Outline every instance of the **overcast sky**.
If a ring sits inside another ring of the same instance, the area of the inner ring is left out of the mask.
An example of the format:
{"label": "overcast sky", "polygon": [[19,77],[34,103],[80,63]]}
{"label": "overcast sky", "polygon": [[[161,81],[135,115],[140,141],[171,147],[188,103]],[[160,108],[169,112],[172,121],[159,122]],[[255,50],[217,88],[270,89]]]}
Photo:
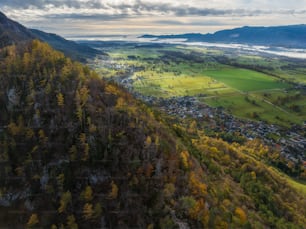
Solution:
{"label": "overcast sky", "polygon": [[213,32],[223,29],[238,27],[246,25],[259,26],[298,24],[306,23],[306,0],[190,0],[162,0],[54,0],[0,0],[0,10],[11,18],[20,22],[28,27],[40,29],[49,32],[54,32],[66,37],[71,37],[81,35],[134,34],[171,34],[191,32],[198,32],[202,33]]}

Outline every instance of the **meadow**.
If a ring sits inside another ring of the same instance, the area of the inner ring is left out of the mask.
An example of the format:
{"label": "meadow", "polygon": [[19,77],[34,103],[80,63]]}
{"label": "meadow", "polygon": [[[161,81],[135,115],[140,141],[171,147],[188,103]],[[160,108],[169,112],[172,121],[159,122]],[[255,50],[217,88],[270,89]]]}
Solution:
{"label": "meadow", "polygon": [[205,71],[204,74],[205,74],[221,82],[222,82],[228,86],[240,91],[247,92],[259,90],[276,89],[284,88],[288,88],[289,85],[279,81],[269,75],[258,72],[252,70],[230,67],[226,67],[224,68],[215,70]]}

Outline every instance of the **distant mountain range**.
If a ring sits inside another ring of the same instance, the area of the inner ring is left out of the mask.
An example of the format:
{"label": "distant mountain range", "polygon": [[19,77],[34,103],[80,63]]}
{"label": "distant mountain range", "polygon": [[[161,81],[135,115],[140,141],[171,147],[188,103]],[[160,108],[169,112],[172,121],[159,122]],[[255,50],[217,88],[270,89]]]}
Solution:
{"label": "distant mountain range", "polygon": [[73,59],[83,61],[87,58],[98,54],[103,55],[107,55],[104,53],[96,49],[90,47],[84,44],[79,44],[73,41],[67,40],[55,34],[47,33],[39,30],[33,29],[29,29],[18,23],[10,19],[0,12],[0,48],[13,44],[23,42],[29,41],[34,39],[38,39],[47,43],[57,50],[64,52],[65,54]]}
{"label": "distant mountain range", "polygon": [[255,45],[261,45],[278,47],[295,48],[306,48],[306,25],[291,25],[287,26],[263,27],[251,27],[247,26],[228,30],[223,30],[210,34],[190,33],[186,34],[172,35],[163,35],[159,36],[153,35],[144,35],[140,37],[142,38],[170,39],[185,39],[189,42],[211,42],[215,43],[219,42],[226,43],[235,43]]}

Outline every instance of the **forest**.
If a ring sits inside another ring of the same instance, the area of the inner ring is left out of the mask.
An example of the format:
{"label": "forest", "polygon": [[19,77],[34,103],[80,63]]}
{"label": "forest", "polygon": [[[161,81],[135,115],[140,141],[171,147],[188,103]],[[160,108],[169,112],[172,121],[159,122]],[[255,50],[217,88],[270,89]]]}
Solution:
{"label": "forest", "polygon": [[[45,43],[35,40],[23,45],[13,45],[0,49],[0,155],[1,161],[0,174],[0,227],[19,228],[145,228],[288,228],[304,228],[306,223],[306,188],[290,178],[264,161],[265,155],[277,155],[259,140],[229,143],[218,137],[207,136],[194,122],[180,122],[168,116],[136,99],[125,89],[115,83],[107,82],[88,67],[71,60]],[[306,171],[304,166],[303,171],[305,177]]]}

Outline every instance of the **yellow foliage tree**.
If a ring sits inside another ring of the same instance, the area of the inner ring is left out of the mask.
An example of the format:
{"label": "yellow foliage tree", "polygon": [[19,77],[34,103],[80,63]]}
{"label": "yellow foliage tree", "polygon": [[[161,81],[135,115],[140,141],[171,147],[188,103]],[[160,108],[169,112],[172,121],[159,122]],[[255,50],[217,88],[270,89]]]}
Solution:
{"label": "yellow foliage tree", "polygon": [[124,99],[121,97],[120,97],[117,99],[116,108],[121,109],[119,108],[124,108],[125,104],[126,104]]}
{"label": "yellow foliage tree", "polygon": [[148,135],[145,142],[145,146],[148,147],[151,145],[152,141],[151,137],[149,136]]}
{"label": "yellow foliage tree", "polygon": [[64,97],[62,93],[58,93],[56,97],[57,97],[57,103],[59,107],[63,107],[64,105]]}
{"label": "yellow foliage tree", "polygon": [[60,174],[56,177],[58,185],[60,188],[63,188],[64,183],[65,179],[65,175],[62,173]]}
{"label": "yellow foliage tree", "polygon": [[84,86],[80,89],[79,93],[80,97],[80,103],[81,107],[85,106],[86,103],[89,97],[89,89],[85,86]]}
{"label": "yellow foliage tree", "polygon": [[47,83],[45,89],[44,90],[47,95],[49,95],[51,93],[52,89],[51,84],[49,83]]}
{"label": "yellow foliage tree", "polygon": [[159,137],[160,136],[156,135],[155,140],[155,145],[158,146],[160,145],[160,142]]}
{"label": "yellow foliage tree", "polygon": [[183,169],[187,169],[185,170],[189,169],[189,155],[188,151],[182,151],[180,155],[181,162]]}
{"label": "yellow foliage tree", "polygon": [[86,143],[84,145],[84,154],[82,160],[85,161],[89,158],[89,145],[90,144]]}
{"label": "yellow foliage tree", "polygon": [[38,215],[36,214],[32,214],[29,219],[27,223],[27,227],[31,228],[32,227],[33,227],[39,223]]}
{"label": "yellow foliage tree", "polygon": [[32,139],[33,138],[35,134],[33,130],[33,129],[28,128],[26,132],[26,138],[28,139]]}
{"label": "yellow foliage tree", "polygon": [[74,215],[71,215],[67,217],[67,227],[70,229],[78,229],[78,226],[76,222],[75,223],[75,219]]}
{"label": "yellow foliage tree", "polygon": [[97,203],[94,208],[94,218],[98,218],[101,217],[102,213],[102,207],[100,203]]}
{"label": "yellow foliage tree", "polygon": [[87,220],[92,219],[94,213],[93,206],[92,204],[88,203],[86,203],[83,208],[83,217]]}
{"label": "yellow foliage tree", "polygon": [[29,67],[31,62],[31,57],[30,53],[26,52],[23,57],[23,64],[25,71],[29,71]]}
{"label": "yellow foliage tree", "polygon": [[195,120],[191,122],[188,129],[187,130],[188,133],[192,134],[196,134],[197,132],[197,124]]}
{"label": "yellow foliage tree", "polygon": [[163,193],[166,198],[171,198],[175,192],[175,188],[174,184],[170,183],[166,184],[164,188]]}
{"label": "yellow foliage tree", "polygon": [[81,122],[83,118],[83,111],[81,107],[79,105],[76,110],[76,115],[79,121]]}
{"label": "yellow foliage tree", "polygon": [[18,134],[19,134],[20,130],[18,126],[13,122],[10,122],[8,126],[7,126],[9,133],[13,135],[14,136]]}
{"label": "yellow foliage tree", "polygon": [[253,180],[256,180],[256,172],[254,171],[252,171],[251,174]]}
{"label": "yellow foliage tree", "polygon": [[119,93],[119,92],[118,88],[110,84],[109,84],[105,87],[105,91],[108,93],[113,94],[115,95]]}
{"label": "yellow foliage tree", "polygon": [[238,207],[235,209],[235,214],[238,218],[239,219],[241,224],[245,224],[247,221],[247,216],[245,212],[242,208]]}
{"label": "yellow foliage tree", "polygon": [[85,133],[81,133],[79,137],[80,142],[81,144],[85,144],[86,140],[86,134]]}
{"label": "yellow foliage tree", "polygon": [[44,130],[42,129],[40,129],[38,133],[39,138],[41,143],[45,144],[46,142],[47,144],[48,138],[45,134]]}
{"label": "yellow foliage tree", "polygon": [[202,213],[201,221],[205,229],[206,228],[207,228],[209,221],[209,217],[210,219],[209,214],[209,210],[205,208],[204,207],[203,215]]}
{"label": "yellow foliage tree", "polygon": [[71,195],[70,191],[68,191],[64,193],[61,197],[60,203],[60,207],[58,208],[58,212],[61,213],[65,211],[66,211],[66,210],[68,203],[70,203],[72,198]]}
{"label": "yellow foliage tree", "polygon": [[207,193],[207,186],[203,183],[200,180],[193,171],[192,173],[191,171],[189,179],[189,183],[191,190],[192,194],[200,197],[204,197]]}
{"label": "yellow foliage tree", "polygon": [[43,129],[40,129],[38,133],[40,139],[44,139],[45,137],[45,133]]}
{"label": "yellow foliage tree", "polygon": [[89,158],[89,150],[90,148],[88,143],[86,143],[87,138],[85,133],[81,133],[79,136],[79,138],[80,144],[83,150],[83,155],[82,160],[85,161]]}
{"label": "yellow foliage tree", "polygon": [[200,214],[204,209],[205,207],[205,203],[203,199],[201,199],[195,202],[197,203],[189,210],[189,214],[191,218],[196,220],[197,219],[199,218]]}
{"label": "yellow foliage tree", "polygon": [[215,220],[215,227],[213,228],[218,229],[227,229],[229,228],[228,223],[222,220],[221,217],[217,216]]}
{"label": "yellow foliage tree", "polygon": [[118,186],[113,182],[115,181],[112,181],[111,186],[111,190],[108,196],[110,199],[116,199],[118,195],[118,190],[119,192]]}
{"label": "yellow foliage tree", "polygon": [[85,189],[85,191],[83,193],[84,200],[87,202],[91,201],[93,198],[93,192],[91,186],[87,186]]}

